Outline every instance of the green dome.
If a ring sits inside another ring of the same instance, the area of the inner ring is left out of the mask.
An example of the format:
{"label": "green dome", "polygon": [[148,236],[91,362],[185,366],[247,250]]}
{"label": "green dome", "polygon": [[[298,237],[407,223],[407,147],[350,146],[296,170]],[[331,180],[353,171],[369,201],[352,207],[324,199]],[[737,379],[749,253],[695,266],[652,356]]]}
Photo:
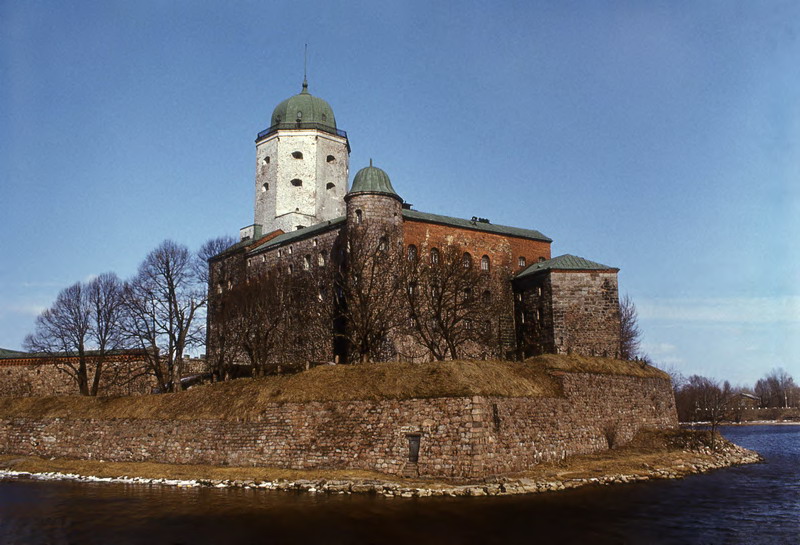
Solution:
{"label": "green dome", "polygon": [[298,123],[323,125],[331,128],[336,129],[336,124],[332,108],[325,100],[311,95],[308,91],[308,83],[304,81],[301,93],[286,99],[276,106],[272,114],[271,127],[283,125],[289,128],[288,124],[294,125]]}
{"label": "green dome", "polygon": [[387,173],[379,168],[372,166],[372,162],[370,159],[370,165],[358,171],[354,178],[349,194],[360,193],[364,192],[369,193],[379,193],[391,195],[399,198],[399,196],[393,188]]}

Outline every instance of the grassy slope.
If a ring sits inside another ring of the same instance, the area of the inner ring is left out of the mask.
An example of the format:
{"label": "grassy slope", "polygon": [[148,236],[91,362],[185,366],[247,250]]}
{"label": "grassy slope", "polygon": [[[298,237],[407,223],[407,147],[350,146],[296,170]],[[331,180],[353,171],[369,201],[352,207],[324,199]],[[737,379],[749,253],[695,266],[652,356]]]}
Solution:
{"label": "grassy slope", "polygon": [[295,375],[238,380],[196,387],[188,391],[166,395],[107,398],[89,398],[77,396],[33,398],[0,398],[0,417],[144,418],[161,419],[211,419],[232,420],[258,417],[266,405],[278,402],[338,401],[472,396],[535,397],[551,397],[560,395],[559,381],[552,376],[554,372],[584,372],[667,378],[666,374],[652,367],[609,359],[556,355],[543,355],[522,363],[502,361],[453,361],[418,364],[402,363],[387,363],[345,366],[323,366]]}

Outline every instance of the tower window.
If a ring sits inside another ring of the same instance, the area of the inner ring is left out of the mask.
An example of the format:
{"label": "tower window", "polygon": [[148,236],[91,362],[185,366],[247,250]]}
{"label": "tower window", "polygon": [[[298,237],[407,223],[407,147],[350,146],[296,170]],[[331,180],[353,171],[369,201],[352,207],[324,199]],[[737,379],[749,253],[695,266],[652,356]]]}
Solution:
{"label": "tower window", "polygon": [[293,265],[289,264],[291,265],[288,265],[287,271],[290,276],[293,272]]}
{"label": "tower window", "polygon": [[481,270],[487,272],[490,270],[490,260],[488,256],[484,255],[481,259]]}
{"label": "tower window", "polygon": [[434,265],[439,263],[440,256],[439,251],[437,248],[432,248],[430,251],[430,260],[431,264],[435,264]]}
{"label": "tower window", "polygon": [[324,252],[320,252],[320,253],[318,256],[318,266],[320,266],[321,267],[325,265],[325,257]]}
{"label": "tower window", "polygon": [[270,158],[269,156],[265,156],[262,160],[262,164],[266,164],[265,165],[270,163]]}
{"label": "tower window", "polygon": [[386,237],[385,236],[380,238],[379,243],[379,251],[383,251],[387,250],[388,246],[388,241]]}
{"label": "tower window", "polygon": [[305,255],[304,258],[303,262],[303,266],[304,270],[309,270],[311,266],[311,255]]}
{"label": "tower window", "polygon": [[462,263],[464,268],[471,268],[472,266],[472,255],[467,252],[465,252],[462,257]]}
{"label": "tower window", "polygon": [[356,222],[357,224],[361,224],[363,220],[363,215],[362,210],[358,209],[360,210],[356,210],[355,214],[356,216]]}
{"label": "tower window", "polygon": [[326,161],[329,163],[335,162],[335,157],[332,155],[327,155]]}
{"label": "tower window", "polygon": [[297,115],[296,118],[298,122],[301,121],[302,117],[302,111],[297,111]]}
{"label": "tower window", "polygon": [[291,154],[293,158],[298,159],[303,159],[303,153],[300,151],[295,151]]}
{"label": "tower window", "polygon": [[526,266],[526,259],[524,256],[520,256],[518,260],[518,263],[519,267],[523,267]]}
{"label": "tower window", "polygon": [[265,192],[269,190],[269,185],[268,183],[264,183],[262,186],[262,192]]}
{"label": "tower window", "polygon": [[409,261],[415,261],[417,258],[417,249],[415,245],[408,245],[407,257]]}
{"label": "tower window", "polygon": [[329,190],[335,188],[335,184],[331,182],[328,182],[326,185],[326,189]]}
{"label": "tower window", "polygon": [[296,178],[291,180],[291,184],[296,187],[301,187],[303,183],[301,179]]}

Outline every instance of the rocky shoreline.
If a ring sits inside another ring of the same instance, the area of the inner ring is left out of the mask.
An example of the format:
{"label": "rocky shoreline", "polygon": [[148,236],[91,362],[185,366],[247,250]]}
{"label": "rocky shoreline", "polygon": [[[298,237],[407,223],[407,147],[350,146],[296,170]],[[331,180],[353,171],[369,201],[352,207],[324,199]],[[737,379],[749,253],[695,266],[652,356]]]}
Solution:
{"label": "rocky shoreline", "polygon": [[543,479],[520,477],[498,477],[478,483],[456,484],[441,482],[406,482],[370,479],[308,479],[264,481],[241,480],[194,479],[190,480],[123,476],[115,477],[101,477],[71,473],[18,471],[13,469],[0,469],[0,479],[68,480],[81,482],[110,483],[157,486],[235,488],[272,490],[335,494],[357,494],[364,493],[403,498],[440,496],[498,496],[539,493],[569,489],[590,485],[605,485],[629,483],[661,479],[674,479],[731,466],[761,462],[763,458],[757,453],[727,442],[715,451],[707,447],[676,452],[672,463],[655,466],[644,464],[641,470],[590,477]]}

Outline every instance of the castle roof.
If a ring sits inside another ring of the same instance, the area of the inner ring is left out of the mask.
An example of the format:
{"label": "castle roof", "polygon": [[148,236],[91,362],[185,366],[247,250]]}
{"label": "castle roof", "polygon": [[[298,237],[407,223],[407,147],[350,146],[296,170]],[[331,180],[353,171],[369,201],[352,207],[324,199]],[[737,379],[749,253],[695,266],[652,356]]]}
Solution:
{"label": "castle roof", "polygon": [[528,229],[492,224],[485,220],[474,218],[470,220],[434,214],[408,209],[403,209],[402,214],[405,219],[439,224],[467,229],[512,236],[546,242],[551,242],[553,240],[536,230]]}
{"label": "castle roof", "polygon": [[251,254],[283,245],[290,242],[293,242],[316,235],[336,227],[344,222],[346,218],[344,215],[334,219],[318,223],[314,225],[286,233],[281,234],[273,238],[258,246],[249,252]]}
{"label": "castle roof", "polygon": [[7,358],[12,358],[23,357],[28,356],[28,354],[20,351],[16,351],[2,348],[0,348],[0,359]]}
{"label": "castle roof", "polygon": [[516,276],[516,279],[549,270],[589,271],[618,271],[619,269],[588,260],[581,257],[569,254],[565,254],[551,259],[535,263],[529,266]]}
{"label": "castle roof", "polygon": [[271,119],[271,128],[316,128],[314,127],[306,127],[302,125],[313,124],[319,125],[321,130],[329,129],[332,133],[337,134],[335,116],[329,103],[322,98],[311,95],[308,91],[308,84],[304,80],[301,92],[279,103],[273,111]]}
{"label": "castle roof", "polygon": [[370,160],[370,165],[358,171],[354,178],[352,186],[348,193],[350,195],[361,193],[382,194],[391,196],[400,199],[400,197],[394,189],[387,173],[383,170],[372,165],[372,160]]}

